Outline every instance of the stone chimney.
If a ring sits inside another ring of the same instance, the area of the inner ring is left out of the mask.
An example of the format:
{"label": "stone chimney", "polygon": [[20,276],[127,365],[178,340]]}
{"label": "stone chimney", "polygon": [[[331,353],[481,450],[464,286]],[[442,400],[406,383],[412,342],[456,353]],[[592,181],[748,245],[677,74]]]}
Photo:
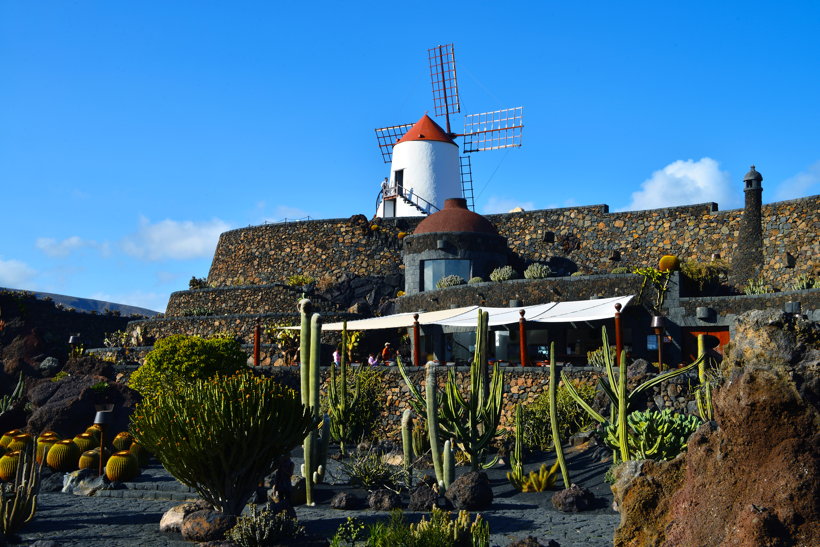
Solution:
{"label": "stone chimney", "polygon": [[744,211],[740,221],[739,233],[735,246],[729,277],[730,283],[738,288],[747,284],[748,280],[756,278],[762,270],[763,262],[762,205],[762,176],[752,164],[749,172],[744,176],[744,188],[745,200]]}

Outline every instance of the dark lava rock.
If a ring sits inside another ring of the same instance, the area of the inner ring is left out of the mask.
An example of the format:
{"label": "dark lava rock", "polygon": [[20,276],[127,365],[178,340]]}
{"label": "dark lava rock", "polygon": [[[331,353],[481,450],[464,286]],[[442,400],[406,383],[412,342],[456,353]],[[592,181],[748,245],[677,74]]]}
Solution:
{"label": "dark lava rock", "polygon": [[563,512],[576,512],[583,511],[591,507],[595,499],[594,495],[590,490],[580,487],[573,483],[570,488],[559,491],[552,496],[552,502],[554,507]]}
{"label": "dark lava rock", "polygon": [[224,539],[225,533],[233,527],[236,523],[236,517],[232,515],[227,515],[223,513],[207,509],[193,512],[187,515],[184,519],[181,529],[182,537],[187,541],[194,541],[203,542]]}
{"label": "dark lava rock", "polygon": [[332,497],[330,504],[332,508],[347,510],[357,509],[361,506],[362,500],[354,494],[350,492],[340,492]]}
{"label": "dark lava rock", "polygon": [[371,509],[382,511],[388,511],[401,507],[401,500],[399,495],[392,491],[387,489],[377,489],[369,494],[368,499],[368,504]]}
{"label": "dark lava rock", "polygon": [[113,380],[115,375],[114,369],[111,363],[102,360],[96,357],[88,355],[70,358],[62,370],[72,375],[83,375],[98,376]]}
{"label": "dark lava rock", "polygon": [[58,492],[62,490],[64,483],[64,473],[51,470],[48,466],[43,466],[41,471],[40,488],[40,492]]}
{"label": "dark lava rock", "polygon": [[60,367],[60,363],[58,359],[54,357],[46,357],[39,365],[39,369],[41,374],[45,377],[49,377],[54,375],[58,371]]}
{"label": "dark lava rock", "polygon": [[445,497],[452,502],[457,509],[474,510],[486,509],[493,502],[493,493],[486,473],[482,472],[470,472],[454,480],[446,492]]}
{"label": "dark lava rock", "polygon": [[431,511],[433,507],[438,505],[438,493],[429,484],[421,483],[411,492],[408,509],[412,511]]}

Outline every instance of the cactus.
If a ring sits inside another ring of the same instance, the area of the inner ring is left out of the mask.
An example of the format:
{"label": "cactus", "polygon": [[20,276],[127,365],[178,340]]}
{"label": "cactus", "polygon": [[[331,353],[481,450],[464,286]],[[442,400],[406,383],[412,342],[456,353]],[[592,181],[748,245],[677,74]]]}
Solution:
{"label": "cactus", "polygon": [[706,420],[713,420],[713,410],[711,394],[711,384],[708,380],[706,374],[706,358],[705,335],[701,334],[698,337],[698,356],[699,360],[698,369],[698,376],[700,385],[695,394],[698,409],[701,419]]}
{"label": "cactus", "polygon": [[486,450],[497,433],[500,421],[503,399],[503,373],[497,365],[493,369],[492,379],[488,377],[487,362],[488,312],[479,311],[475,355],[470,368],[470,393],[465,399],[459,391],[454,371],[449,370],[441,412],[445,428],[457,441],[467,455],[473,471],[492,466],[498,458],[485,463]]}
{"label": "cactus", "polygon": [[414,452],[413,451],[413,426],[412,413],[410,409],[405,409],[402,415],[401,424],[401,433],[403,453],[403,467],[405,478],[405,485],[408,489],[412,488]]}
{"label": "cactus", "polygon": [[9,451],[18,451],[23,449],[29,445],[33,443],[33,438],[31,434],[26,433],[22,433],[14,436],[11,441],[6,448]]}
{"label": "cactus", "polygon": [[135,455],[141,468],[147,467],[151,456],[150,452],[140,443],[134,440],[129,447],[128,451]]}
{"label": "cactus", "polygon": [[673,255],[663,255],[659,261],[659,265],[658,269],[662,272],[675,271],[680,270],[680,260],[677,256]]}
{"label": "cactus", "polygon": [[[97,447],[83,452],[79,459],[78,465],[80,469],[90,469],[95,470],[99,469],[100,457],[100,451],[99,447]],[[110,455],[106,449],[103,453],[103,462],[104,464]]]}
{"label": "cactus", "polygon": [[15,403],[21,399],[23,393],[24,383],[23,374],[21,370],[18,377],[18,381],[14,389],[11,394],[0,397],[0,415],[6,413]]}
{"label": "cactus", "polygon": [[61,472],[73,471],[77,468],[79,458],[81,454],[79,447],[70,439],[66,439],[53,444],[46,456],[46,464],[54,470]]}
{"label": "cactus", "polygon": [[[302,299],[299,304],[299,308],[302,315],[302,327],[300,343],[301,357],[302,402],[313,418],[314,424],[320,424],[320,406],[319,402],[320,386],[321,316],[317,313],[312,314],[308,323],[307,316],[313,307],[309,299]],[[324,477],[325,464],[320,461],[320,439],[317,427],[313,425],[303,443],[304,461],[302,472],[305,479],[306,489],[306,503],[310,506],[316,505],[313,499],[313,485]]]}
{"label": "cactus", "polygon": [[522,409],[520,404],[517,404],[515,408],[514,434],[515,438],[515,444],[514,449],[510,456],[511,471],[506,475],[511,484],[519,490],[525,478],[523,471],[522,440],[522,433],[523,429],[522,420]]}
{"label": "cactus", "polygon": [[[328,405],[331,417],[331,433],[335,439],[339,441],[341,455],[346,455],[345,441],[355,441],[355,433],[351,427],[356,409],[356,405],[360,392],[360,378],[355,374],[355,386],[352,398],[348,393],[347,383],[348,375],[347,351],[343,349],[341,353],[340,371],[338,381],[337,380],[335,363],[331,364],[330,371],[330,383],[328,393]],[[348,348],[347,322],[344,320],[342,332],[342,347]]]}
{"label": "cactus", "polygon": [[[616,418],[617,443],[618,453],[622,461],[628,460],[635,454],[630,452],[628,436],[627,416],[632,400],[641,393],[669,379],[687,372],[701,363],[705,357],[700,357],[694,362],[684,367],[667,372],[643,383],[627,394],[626,389],[626,372],[625,355],[622,353],[618,379],[616,380],[614,372],[614,359],[610,351],[607,340],[606,327],[602,327],[602,332],[605,366],[607,381],[599,379],[598,385],[607,394],[615,409],[611,419]],[[606,427],[612,428],[612,422],[606,419],[581,398],[568,378],[562,370],[561,376],[565,386],[572,397],[591,417]]]}
{"label": "cactus", "polygon": [[[639,411],[632,412],[628,417],[628,438],[629,452],[637,459],[670,460],[686,449],[689,436],[700,426],[701,420],[693,415],[685,415],[672,412],[669,408],[660,412],[651,410],[643,412]],[[620,442],[615,425],[610,424],[604,428],[605,435],[604,440],[609,446],[614,446]]]}
{"label": "cactus", "polygon": [[139,474],[140,470],[139,464],[137,459],[133,454],[128,451],[117,451],[108,460],[105,467],[105,475],[110,481],[125,482],[133,480]]}
{"label": "cactus", "polygon": [[547,468],[547,464],[542,464],[538,472],[532,471],[525,477],[520,487],[521,492],[541,492],[553,487],[557,479],[557,473],[560,463],[556,461],[552,468]]}
{"label": "cactus", "polygon": [[425,383],[427,420],[429,441],[436,479],[440,487],[444,487],[444,476],[442,466],[441,454],[438,437],[439,428],[438,415],[438,400],[436,394],[436,377],[435,368],[437,365],[432,361],[426,364],[426,379]]}
{"label": "cactus", "polygon": [[40,435],[37,439],[35,457],[37,464],[43,464],[47,452],[54,444],[60,440],[59,436],[52,432]]}
{"label": "cactus", "polygon": [[129,450],[131,445],[133,442],[133,436],[128,431],[124,431],[117,434],[114,438],[112,442],[113,447],[118,451]]}
{"label": "cactus", "polygon": [[73,442],[78,446],[80,453],[84,452],[93,448],[96,446],[99,446],[99,438],[95,438],[92,434],[88,433],[81,433],[73,438]]}
{"label": "cactus", "polygon": [[11,481],[16,475],[20,460],[21,450],[16,450],[12,451],[10,450],[1,457],[0,458],[0,481],[7,482]]}
{"label": "cactus", "polygon": [[37,498],[40,485],[40,466],[35,464],[35,448],[32,442],[22,450],[15,474],[10,481],[11,485],[4,485],[3,494],[0,498],[0,538],[13,534],[33,518],[36,512]]}
{"label": "cactus", "polygon": [[[555,345],[553,341],[550,346],[550,370],[549,393],[550,417],[553,441],[556,453],[557,461],[559,463],[565,488],[570,488],[570,482],[567,467],[564,456],[563,451],[558,424],[558,415],[556,399],[557,387],[557,377],[555,357]],[[621,365],[621,370],[625,371],[626,367]]]}
{"label": "cactus", "polygon": [[444,444],[443,451],[443,481],[445,490],[449,488],[455,478],[455,455],[453,450],[451,441],[447,440]]}
{"label": "cactus", "polygon": [[422,420],[420,418],[414,425],[412,429],[412,449],[414,457],[417,458],[426,453],[430,449],[429,442],[429,438],[427,432],[427,428],[422,424]]}
{"label": "cactus", "polygon": [[21,429],[15,429],[4,433],[0,440],[0,446],[7,448],[11,442],[14,436],[24,433]]}

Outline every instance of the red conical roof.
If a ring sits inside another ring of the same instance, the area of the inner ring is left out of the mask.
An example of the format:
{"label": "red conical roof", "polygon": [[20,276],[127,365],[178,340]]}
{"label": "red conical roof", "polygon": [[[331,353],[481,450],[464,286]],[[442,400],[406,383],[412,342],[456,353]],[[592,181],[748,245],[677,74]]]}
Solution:
{"label": "red conical roof", "polygon": [[491,222],[484,217],[469,210],[465,198],[451,198],[445,200],[444,209],[430,215],[419,223],[412,235],[437,232],[472,232],[497,234],[497,230]]}
{"label": "red conical roof", "polygon": [[396,144],[411,141],[441,141],[456,144],[437,123],[425,114],[421,119],[412,126]]}

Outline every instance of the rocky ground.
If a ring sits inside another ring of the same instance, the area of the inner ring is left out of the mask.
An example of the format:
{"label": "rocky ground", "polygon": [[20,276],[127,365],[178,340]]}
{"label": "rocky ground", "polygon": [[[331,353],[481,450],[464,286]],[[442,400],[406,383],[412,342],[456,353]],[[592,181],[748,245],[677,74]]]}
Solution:
{"label": "rocky ground", "polygon": [[[59,546],[109,547],[124,546],[171,546],[192,545],[177,535],[162,534],[158,528],[163,512],[185,500],[196,496],[168,475],[156,462],[141,477],[123,489],[101,491],[91,497],[55,492],[45,492],[40,495],[37,517],[22,530],[19,539],[21,545],[31,545],[38,540],[54,541]],[[553,539],[562,547],[611,545],[613,532],[619,520],[618,514],[611,509],[612,496],[608,485],[602,480],[609,464],[592,461],[592,450],[574,452],[568,456],[571,480],[593,491],[598,498],[593,509],[580,513],[563,513],[552,507],[551,498],[555,491],[540,493],[520,493],[513,489],[504,476],[510,466],[500,466],[488,472],[495,499],[490,508],[480,512],[490,523],[492,545],[505,546],[515,540],[533,536],[545,545]],[[330,507],[330,498],[339,491],[349,491],[362,497],[366,494],[347,485],[337,462],[329,461],[329,484],[319,485],[317,493],[318,504],[314,507],[298,506],[296,510],[299,520],[310,534],[329,538],[348,516],[354,516],[367,523],[386,518],[386,512],[367,509],[339,510]],[[405,512],[408,520],[418,521],[425,513]],[[533,460],[524,467],[526,471],[539,467],[542,462]],[[293,458],[297,468],[301,462],[297,450]]]}

